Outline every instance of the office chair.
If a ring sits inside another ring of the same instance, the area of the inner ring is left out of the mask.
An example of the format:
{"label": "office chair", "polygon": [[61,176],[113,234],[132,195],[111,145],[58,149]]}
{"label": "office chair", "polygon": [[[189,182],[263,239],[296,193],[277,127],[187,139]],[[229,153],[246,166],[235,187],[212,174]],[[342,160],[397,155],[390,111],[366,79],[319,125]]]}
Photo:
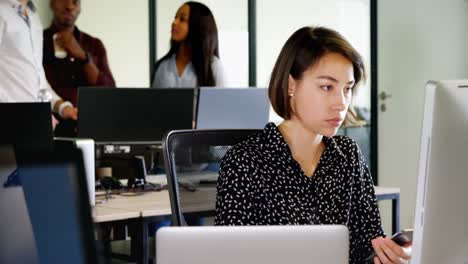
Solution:
{"label": "office chair", "polygon": [[371,164],[370,153],[370,131],[371,127],[367,124],[368,125],[358,126],[346,127],[342,127],[339,129],[337,134],[347,136],[355,140],[359,146],[364,157],[369,167],[373,164]]}
{"label": "office chair", "polygon": [[169,132],[163,141],[163,152],[169,191],[172,214],[172,225],[176,226],[191,225],[209,225],[207,222],[203,223],[200,220],[204,217],[214,217],[216,201],[216,188],[219,168],[223,157],[230,148],[240,142],[244,141],[251,135],[260,132],[261,130],[250,129],[236,130],[224,130],[177,130]]}

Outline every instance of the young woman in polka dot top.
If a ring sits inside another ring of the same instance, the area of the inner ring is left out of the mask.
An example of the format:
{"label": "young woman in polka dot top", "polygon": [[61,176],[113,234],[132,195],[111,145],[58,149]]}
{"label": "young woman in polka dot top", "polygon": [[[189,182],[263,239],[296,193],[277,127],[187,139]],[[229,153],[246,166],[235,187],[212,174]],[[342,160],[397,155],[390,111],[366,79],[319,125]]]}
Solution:
{"label": "young woman in polka dot top", "polygon": [[384,235],[371,177],[358,145],[349,137],[335,136],[342,123],[351,123],[356,120],[350,104],[360,82],[365,80],[365,71],[362,59],[358,52],[337,32],[323,27],[304,27],[295,32],[284,45],[273,70],[269,86],[269,96],[274,109],[285,120],[278,126],[272,123],[267,124],[264,130],[232,148],[223,159],[218,182],[215,225],[297,225],[320,224],[342,224],[348,227],[350,234],[350,263],[365,263],[365,259],[375,250],[377,255],[372,261],[376,263],[407,263],[412,249],[400,247]]}

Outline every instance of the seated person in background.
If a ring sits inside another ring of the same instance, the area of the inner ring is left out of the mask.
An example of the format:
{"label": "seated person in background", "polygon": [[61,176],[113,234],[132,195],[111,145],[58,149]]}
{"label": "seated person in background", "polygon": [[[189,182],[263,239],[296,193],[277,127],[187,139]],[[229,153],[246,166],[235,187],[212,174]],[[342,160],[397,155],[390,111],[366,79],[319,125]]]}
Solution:
{"label": "seated person in background", "polygon": [[219,171],[215,225],[287,225],[340,224],[348,226],[350,234],[350,263],[362,263],[375,250],[377,254],[373,263],[406,263],[410,256],[411,248],[402,248],[384,235],[371,176],[357,144],[350,138],[335,135],[342,122],[355,122],[355,116],[350,105],[359,83],[365,79],[365,70],[361,56],[338,32],[322,27],[304,27],[295,32],[284,45],[273,69],[269,86],[269,96],[274,109],[285,120],[278,127],[273,123],[267,124],[264,130],[232,148],[224,157]]}
{"label": "seated person in background", "polygon": [[[43,50],[43,64],[47,79],[54,90],[63,98],[77,105],[77,88],[81,86],[98,86],[115,87],[115,83],[108,64],[106,52],[103,44],[100,40],[80,31],[75,24],[81,10],[80,0],[50,0],[50,7],[53,12],[53,20],[51,26],[43,32],[44,43]],[[73,130],[76,124],[68,124],[62,121],[56,131],[60,133],[60,125],[65,126],[63,136],[74,136]]]}
{"label": "seated person in background", "polygon": [[[77,111],[70,102],[65,101],[52,90],[46,79],[43,66],[41,64],[43,49],[42,25],[33,1],[23,0],[4,0],[0,2],[0,102],[14,103],[17,102],[29,102],[50,101],[53,112],[64,119],[71,119],[76,120],[77,116]],[[52,117],[54,126],[57,121]]]}
{"label": "seated person in background", "polygon": [[171,47],[168,53],[157,62],[155,66],[155,72],[152,84],[153,88],[183,87],[212,86],[224,86],[224,81],[223,70],[219,59],[217,27],[212,13],[208,7],[198,2],[185,2],[178,10],[172,24],[171,37]]}

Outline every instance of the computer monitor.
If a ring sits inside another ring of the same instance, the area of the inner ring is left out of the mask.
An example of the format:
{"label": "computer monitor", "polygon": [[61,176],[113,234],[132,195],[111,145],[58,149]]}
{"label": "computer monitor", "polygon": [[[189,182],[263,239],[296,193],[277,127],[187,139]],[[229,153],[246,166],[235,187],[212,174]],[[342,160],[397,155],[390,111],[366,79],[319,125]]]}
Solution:
{"label": "computer monitor", "polygon": [[16,149],[16,155],[20,155],[25,151],[51,151],[53,148],[53,138],[51,106],[49,102],[45,103],[0,103],[0,116],[2,124],[4,124],[0,130],[0,144],[6,144],[13,145]]}
{"label": "computer monitor", "polygon": [[419,170],[413,241],[413,255],[411,263],[415,264],[468,263],[468,193],[467,189],[468,185],[468,80],[459,80],[457,81],[431,81],[427,83],[421,139]]}
{"label": "computer monitor", "polygon": [[23,191],[34,235],[40,263],[74,263],[79,264],[99,262],[97,253],[90,208],[85,174],[81,151],[77,149],[71,149],[48,156],[38,157],[29,163],[18,168],[21,179]]}
{"label": "computer monitor", "polygon": [[347,227],[338,225],[304,225],[300,226],[220,226],[186,227],[165,227],[157,230],[156,247],[157,263],[161,264],[178,263],[207,264],[236,264],[240,263],[247,264],[261,263],[276,264],[328,263],[329,264],[348,263],[349,240]]}
{"label": "computer monitor", "polygon": [[[0,145],[7,145],[14,148],[15,162],[22,164],[26,163],[28,158],[42,155],[53,151],[53,141],[52,116],[50,103],[0,103],[0,117],[4,125],[0,130]],[[13,170],[3,183],[5,187],[19,185],[20,183],[17,170]]]}
{"label": "computer monitor", "polygon": [[164,134],[171,130],[192,128],[194,93],[194,89],[183,88],[177,89],[119,88],[85,87],[79,87],[78,106],[78,138],[92,138],[97,143],[140,142],[148,142],[161,141]]}
{"label": "computer monitor", "polygon": [[262,129],[268,122],[270,102],[265,88],[229,88],[201,87],[199,93],[198,109],[197,113],[196,126],[199,129]]}

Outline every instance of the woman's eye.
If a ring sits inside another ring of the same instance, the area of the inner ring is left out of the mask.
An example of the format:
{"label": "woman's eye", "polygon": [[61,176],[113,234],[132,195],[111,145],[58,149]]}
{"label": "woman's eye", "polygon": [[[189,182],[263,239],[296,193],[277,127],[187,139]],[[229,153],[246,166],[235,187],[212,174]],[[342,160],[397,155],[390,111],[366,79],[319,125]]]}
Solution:
{"label": "woman's eye", "polygon": [[345,90],[346,93],[348,93],[352,92],[353,88],[354,87],[346,87]]}
{"label": "woman's eye", "polygon": [[324,86],[320,86],[321,89],[325,91],[329,91],[331,88],[331,87],[327,85],[322,85]]}

